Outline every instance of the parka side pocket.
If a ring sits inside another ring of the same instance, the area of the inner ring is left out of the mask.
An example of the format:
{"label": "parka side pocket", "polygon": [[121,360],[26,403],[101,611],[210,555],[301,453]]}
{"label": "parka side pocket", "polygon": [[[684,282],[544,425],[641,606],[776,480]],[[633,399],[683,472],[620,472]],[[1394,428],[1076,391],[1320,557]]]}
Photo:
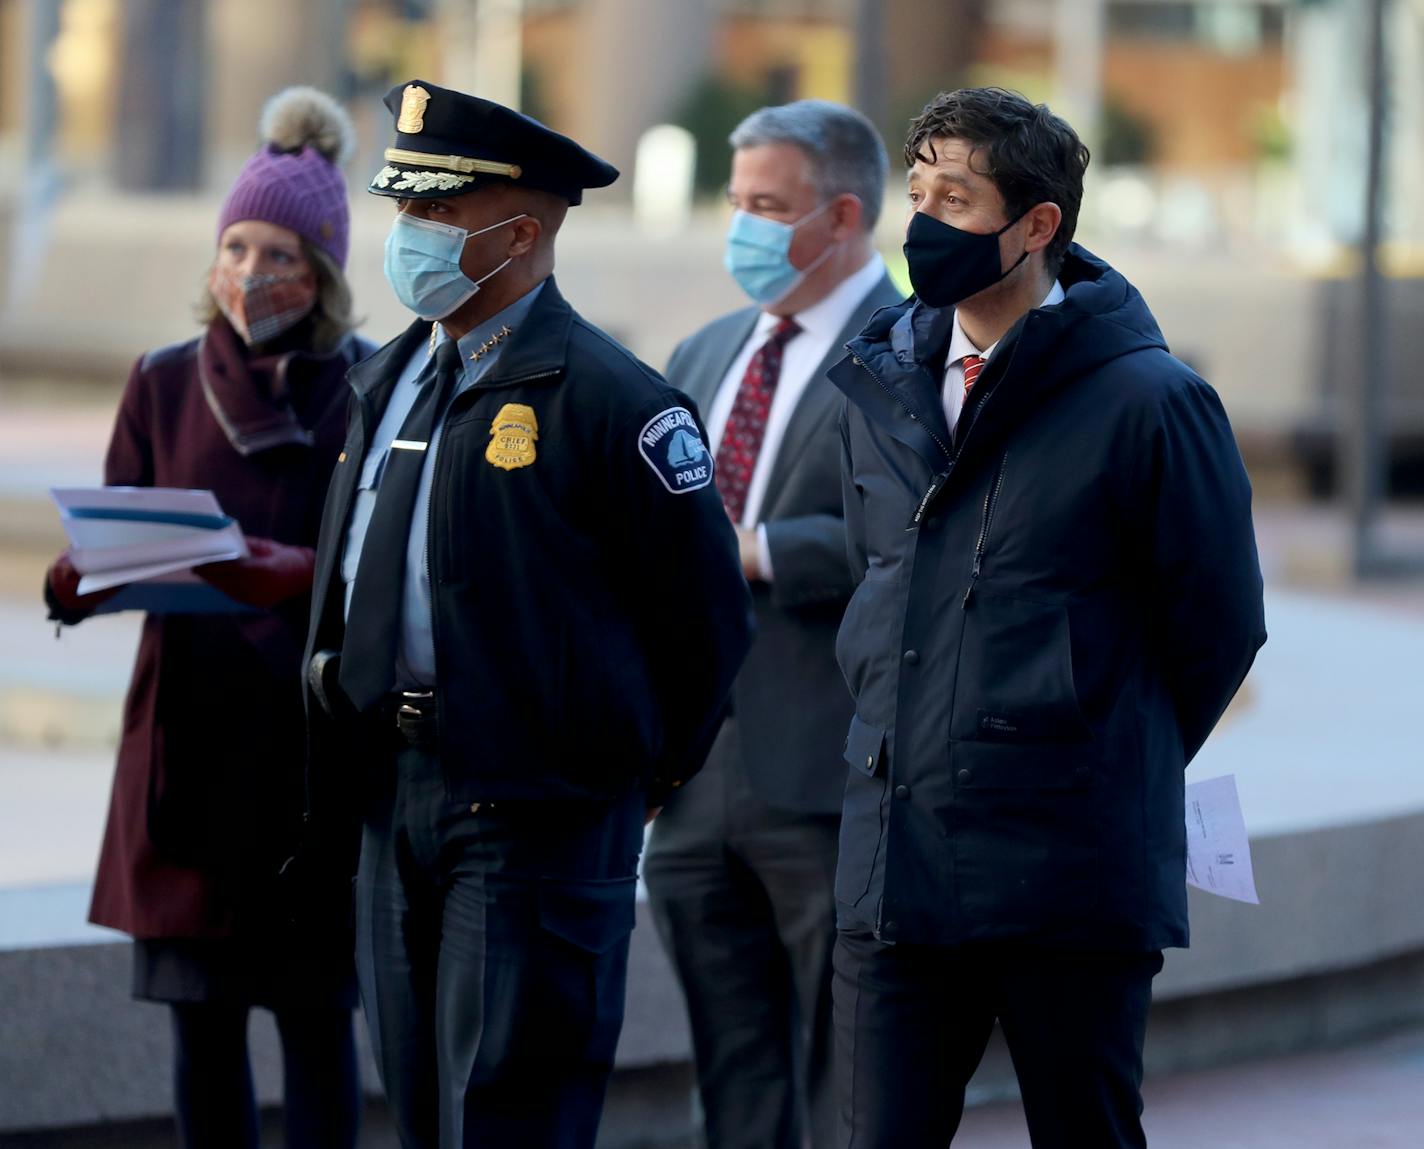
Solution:
{"label": "parka side pocket", "polygon": [[869,892],[877,858],[883,849],[888,772],[884,766],[886,730],[865,722],[857,715],[852,718],[845,745],[845,758],[849,766],[840,832],[835,894],[837,901],[855,907]]}
{"label": "parka side pocket", "polygon": [[1002,743],[1039,744],[1082,743],[1092,741],[1093,733],[1080,708],[1074,678],[1069,614],[1066,605],[1006,595],[981,582],[964,614],[964,628],[959,660],[959,683],[951,729],[952,739]]}

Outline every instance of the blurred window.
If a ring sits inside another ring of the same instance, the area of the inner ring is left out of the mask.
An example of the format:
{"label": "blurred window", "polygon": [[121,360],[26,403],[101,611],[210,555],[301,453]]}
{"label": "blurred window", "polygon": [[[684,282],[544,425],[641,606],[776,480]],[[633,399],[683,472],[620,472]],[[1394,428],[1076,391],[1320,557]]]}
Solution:
{"label": "blurred window", "polygon": [[845,0],[722,0],[723,11],[729,15],[748,15],[775,16],[784,18],[829,17],[841,19],[847,17],[850,6]]}
{"label": "blurred window", "polygon": [[1242,55],[1280,46],[1283,34],[1284,14],[1280,0],[1115,0],[1108,6],[1107,27],[1109,35],[1126,38],[1150,39],[1191,43],[1229,55]]}

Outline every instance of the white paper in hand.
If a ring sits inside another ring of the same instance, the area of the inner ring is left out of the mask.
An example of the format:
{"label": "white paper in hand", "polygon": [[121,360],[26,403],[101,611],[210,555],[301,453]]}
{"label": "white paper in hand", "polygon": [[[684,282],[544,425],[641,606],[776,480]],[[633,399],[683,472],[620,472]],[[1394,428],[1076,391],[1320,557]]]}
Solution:
{"label": "white paper in hand", "polygon": [[1254,882],[1248,840],[1233,774],[1185,785],[1185,802],[1187,845],[1187,884],[1217,895],[1253,904],[1259,904]]}
{"label": "white paper in hand", "polygon": [[62,523],[71,543],[71,559],[82,577],[77,590],[83,594],[186,570],[198,564],[245,557],[248,551],[240,526],[223,512],[211,491],[158,488],[109,487],[54,489],[51,493],[60,510]]}

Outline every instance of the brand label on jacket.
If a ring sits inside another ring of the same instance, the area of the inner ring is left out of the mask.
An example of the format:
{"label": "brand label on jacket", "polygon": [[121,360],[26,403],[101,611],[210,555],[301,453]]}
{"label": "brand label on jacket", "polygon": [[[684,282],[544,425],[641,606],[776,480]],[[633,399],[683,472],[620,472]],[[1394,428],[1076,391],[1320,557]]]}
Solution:
{"label": "brand label on jacket", "polygon": [[639,433],[638,448],[643,458],[670,492],[680,494],[706,487],[712,480],[713,460],[702,440],[696,420],[687,408],[675,407],[656,414]]}
{"label": "brand label on jacket", "polygon": [[485,454],[486,460],[496,467],[507,471],[531,465],[536,459],[535,443],[539,437],[537,417],[530,406],[519,404],[505,404],[494,419],[490,432],[491,439]]}

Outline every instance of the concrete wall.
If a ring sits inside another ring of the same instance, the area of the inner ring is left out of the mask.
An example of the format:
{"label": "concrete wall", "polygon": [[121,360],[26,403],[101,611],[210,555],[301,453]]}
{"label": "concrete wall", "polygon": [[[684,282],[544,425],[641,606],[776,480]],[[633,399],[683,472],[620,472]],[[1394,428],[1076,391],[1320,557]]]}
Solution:
{"label": "concrete wall", "polygon": [[[1149,1073],[1162,1073],[1338,1044],[1424,1020],[1424,916],[1413,883],[1398,876],[1424,872],[1424,811],[1397,817],[1273,835],[1252,842],[1257,883],[1270,894],[1262,906],[1246,906],[1192,891],[1193,948],[1171,952],[1155,989],[1146,1058]],[[169,1040],[164,1010],[128,999],[128,947],[125,943],[0,950],[0,1001],[6,1002],[0,1069],[0,1143],[11,1131],[46,1131],[46,1138],[26,1144],[61,1146],[75,1129],[124,1124],[136,1147],[147,1129],[162,1137],[169,1108]],[[628,1008],[600,1145],[607,1149],[686,1145],[691,1132],[689,1041],[681,998],[644,906],[640,903],[630,962]],[[263,1104],[276,1104],[280,1095],[280,1058],[270,1018],[257,1013],[252,1029],[257,1085]],[[1016,1089],[1006,1050],[996,1035],[970,1090],[971,1101],[1010,1097]],[[387,1128],[362,1030],[371,1139]]]}

